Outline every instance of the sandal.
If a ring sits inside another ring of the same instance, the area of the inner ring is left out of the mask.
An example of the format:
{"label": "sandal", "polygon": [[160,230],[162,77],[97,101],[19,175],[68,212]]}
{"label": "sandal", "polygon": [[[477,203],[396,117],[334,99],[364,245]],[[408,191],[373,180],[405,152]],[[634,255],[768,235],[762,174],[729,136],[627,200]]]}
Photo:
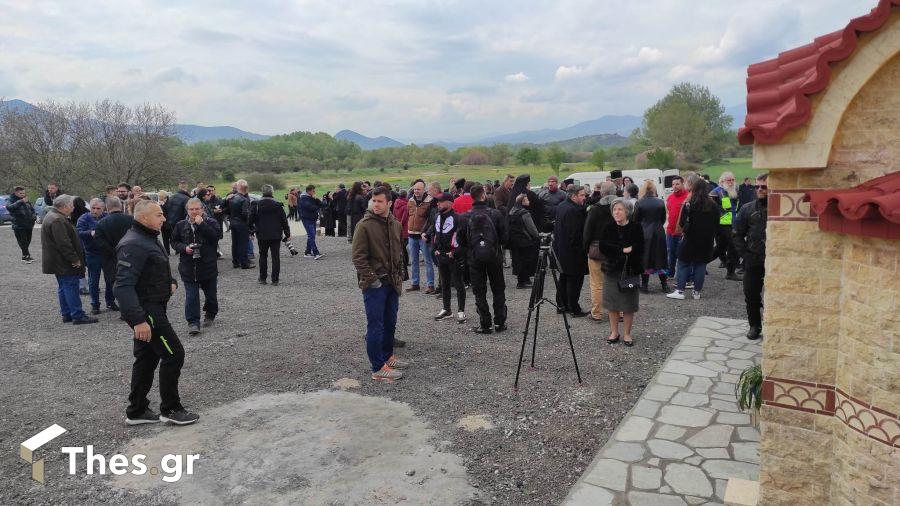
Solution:
{"label": "sandal", "polygon": [[620,337],[619,335],[615,335],[617,336],[613,339],[611,339],[607,338],[606,342],[611,345],[614,344],[618,343],[620,341]]}
{"label": "sandal", "polygon": [[628,347],[632,347],[634,344],[633,339],[631,340],[623,340],[624,345]]}

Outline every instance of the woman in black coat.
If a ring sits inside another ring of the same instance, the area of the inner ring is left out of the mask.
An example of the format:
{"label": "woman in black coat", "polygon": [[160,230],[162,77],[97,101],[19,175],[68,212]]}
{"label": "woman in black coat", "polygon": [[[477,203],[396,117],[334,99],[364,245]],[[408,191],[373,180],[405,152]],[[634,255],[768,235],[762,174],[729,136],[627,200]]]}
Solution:
{"label": "woman in black coat", "polygon": [[699,299],[706,275],[706,264],[712,260],[714,240],[719,225],[720,207],[709,197],[709,185],[704,179],[699,179],[691,185],[691,197],[684,205],[680,213],[676,233],[683,233],[683,237],[679,245],[676,278],[676,289],[666,297],[682,300],[685,298],[684,291],[688,280],[693,279],[693,299]]}
{"label": "woman in black coat", "polygon": [[648,284],[650,274],[658,274],[663,293],[668,293],[667,276],[665,272],[667,265],[667,249],[664,225],[666,220],[666,209],[665,202],[657,196],[656,187],[652,180],[648,179],[644,181],[640,191],[640,197],[636,203],[633,220],[642,227],[644,239],[644,253],[642,259],[644,271],[641,275],[641,290],[644,294],[649,292]]}
{"label": "woman in black coat", "polygon": [[607,341],[610,345],[617,343],[620,337],[618,327],[620,315],[624,321],[623,340],[626,346],[633,346],[631,332],[635,313],[639,306],[639,292],[637,288],[625,289],[618,286],[621,280],[640,274],[643,270],[642,261],[644,245],[643,229],[636,223],[628,218],[633,212],[630,202],[624,198],[617,198],[611,206],[613,221],[606,226],[601,233],[599,240],[600,251],[603,255],[602,270],[604,274],[603,307],[608,311],[611,331]]}
{"label": "woman in black coat", "polygon": [[539,232],[529,211],[531,203],[527,194],[523,192],[516,197],[507,216],[509,233],[508,246],[511,254],[513,274],[517,277],[516,289],[524,289],[532,287],[531,277],[535,272],[537,265],[539,249]]}
{"label": "woman in black coat", "polygon": [[322,207],[320,208],[321,218],[324,228],[324,236],[335,236],[335,229],[336,221],[335,223],[333,200],[331,192],[326,192],[322,199]]}

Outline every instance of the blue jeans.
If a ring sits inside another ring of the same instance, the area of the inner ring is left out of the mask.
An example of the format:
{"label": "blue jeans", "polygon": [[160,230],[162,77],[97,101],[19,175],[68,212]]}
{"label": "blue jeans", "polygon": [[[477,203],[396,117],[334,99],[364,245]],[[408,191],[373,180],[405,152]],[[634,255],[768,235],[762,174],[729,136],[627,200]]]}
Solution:
{"label": "blue jeans", "polygon": [[393,286],[389,284],[384,284],[379,288],[369,288],[363,291],[363,296],[367,320],[366,344],[367,352],[373,372],[379,371],[393,353],[393,343],[395,334],[399,304],[399,296]]}
{"label": "blue jeans", "polygon": [[185,304],[185,317],[188,323],[200,324],[200,297],[199,293],[202,288],[205,300],[203,306],[203,310],[206,314],[206,318],[213,319],[218,312],[217,291],[217,277],[211,279],[195,282],[182,278],[186,297]]}
{"label": "blue jeans", "polygon": [[[88,273],[88,280],[91,304],[92,308],[99,308],[100,304],[99,297],[99,286],[100,278],[103,274],[102,270],[103,264],[102,256],[93,254],[85,253],[85,262]],[[104,293],[106,305],[109,306],[114,302],[113,287],[108,278],[105,278],[105,291]]]}
{"label": "blue jeans", "polygon": [[86,315],[83,311],[79,292],[79,281],[82,277],[75,275],[64,276],[56,275],[58,286],[58,297],[61,315],[65,318],[71,318],[74,320],[86,319]]}
{"label": "blue jeans", "polygon": [[434,287],[434,268],[433,261],[427,241],[421,236],[415,237],[410,235],[408,239],[408,249],[412,272],[411,277],[412,285],[416,286],[420,286],[420,276],[419,255],[420,251],[424,257],[427,287]]}
{"label": "blue jeans", "polygon": [[319,255],[320,254],[316,244],[316,220],[311,220],[303,219],[302,222],[304,228],[307,235],[305,254]]}
{"label": "blue jeans", "polygon": [[668,275],[671,277],[675,276],[676,270],[676,265],[678,249],[682,236],[667,235],[666,236],[668,267]]}
{"label": "blue jeans", "polygon": [[706,272],[706,262],[683,262],[679,260],[677,264],[677,272],[676,289],[680,291],[684,291],[686,284],[689,280],[693,280],[694,286],[694,291],[699,292],[703,289]]}

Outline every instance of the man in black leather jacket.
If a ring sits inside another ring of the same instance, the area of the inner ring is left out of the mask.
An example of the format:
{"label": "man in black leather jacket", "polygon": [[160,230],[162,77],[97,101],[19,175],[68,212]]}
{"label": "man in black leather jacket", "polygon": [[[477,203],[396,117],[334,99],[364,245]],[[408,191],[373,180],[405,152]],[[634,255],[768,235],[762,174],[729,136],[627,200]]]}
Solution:
{"label": "man in black leather jacket", "polygon": [[743,278],[743,285],[750,329],[747,334],[747,338],[751,340],[759,339],[762,335],[762,294],[764,286],[768,188],[767,187],[767,174],[762,174],[756,178],[756,192],[757,200],[743,205],[736,216],[733,228],[734,248],[743,259],[745,272]]}
{"label": "man in black leather jacket", "polygon": [[[114,291],[123,319],[134,329],[133,351],[135,359],[132,369],[131,390],[126,416],[126,423],[133,425],[165,421],[181,425],[197,422],[199,416],[185,410],[180,401],[178,383],[184,360],[184,350],[167,317],[166,304],[178,286],[172,276],[167,255],[159,241],[160,231],[165,220],[162,210],[156,202],[140,200],[135,206],[133,214],[136,221],[117,246],[117,271]],[[159,364],[160,415],[150,410],[147,398],[157,366]]]}
{"label": "man in black leather jacket", "polygon": [[248,254],[248,245],[250,241],[250,229],[249,225],[251,202],[248,192],[248,183],[244,180],[239,180],[236,184],[236,193],[229,196],[227,202],[230,226],[232,237],[232,263],[234,268],[252,269],[256,266],[250,262]]}

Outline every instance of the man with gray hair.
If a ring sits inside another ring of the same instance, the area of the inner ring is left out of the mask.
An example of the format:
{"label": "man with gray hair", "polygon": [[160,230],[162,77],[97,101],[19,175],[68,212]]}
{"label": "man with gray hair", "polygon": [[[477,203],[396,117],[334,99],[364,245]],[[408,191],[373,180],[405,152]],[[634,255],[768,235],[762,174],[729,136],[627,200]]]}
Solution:
{"label": "man with gray hair", "polygon": [[719,206],[721,215],[715,238],[715,247],[712,258],[720,258],[719,268],[726,268],[726,279],[740,282],[741,278],[735,273],[738,263],[738,255],[733,244],[732,235],[732,225],[738,210],[738,195],[735,176],[732,172],[724,171],[718,180],[719,186],[710,191],[710,196]]}
{"label": "man with gray hair", "polygon": [[251,206],[251,200],[248,193],[248,182],[242,179],[235,183],[235,193],[228,197],[227,203],[232,241],[232,263],[234,268],[251,269],[256,267],[249,259],[250,230],[249,225]]}
{"label": "man with gray hair", "polygon": [[[171,246],[179,255],[179,265],[178,269],[185,291],[185,318],[188,323],[189,335],[196,335],[200,333],[200,289],[204,294],[205,301],[203,306],[204,314],[203,327],[211,327],[218,312],[217,287],[217,245],[220,233],[219,223],[214,219],[204,215],[204,206],[200,198],[191,197],[186,204],[187,218],[174,225]],[[207,191],[201,188],[200,193]]]}
{"label": "man with gray hair", "polygon": [[586,219],[584,203],[586,197],[584,187],[573,185],[566,191],[568,198],[558,206],[553,232],[553,247],[560,271],[558,288],[556,296],[558,312],[568,311],[575,317],[583,317],[589,315],[581,309],[579,301],[585,274],[588,274],[587,255],[583,247],[583,235]]}
{"label": "man with gray hair", "polygon": [[[80,216],[76,223],[76,229],[84,248],[86,265],[88,273],[88,284],[92,310],[91,314],[95,315],[100,314],[99,285],[102,268],[102,256],[95,243],[96,229],[100,220],[106,217],[104,202],[99,198],[93,198],[89,204],[89,212]],[[107,281],[105,291],[105,299],[107,307],[114,304],[112,284]]]}
{"label": "man with gray hair", "polygon": [[[180,401],[178,383],[185,356],[184,349],[167,317],[166,305],[178,287],[169,267],[169,256],[158,239],[165,217],[159,205],[152,201],[139,200],[133,209],[134,223],[117,247],[118,267],[114,291],[120,305],[122,317],[134,331],[133,352],[135,359],[132,369],[131,390],[126,416],[126,424],[134,425],[166,421],[180,425],[195,423],[200,416],[185,410]],[[147,395],[151,389],[157,365],[159,365],[160,415],[150,410]]]}
{"label": "man with gray hair", "polygon": [[[108,215],[100,220],[95,230],[94,243],[102,258],[102,268],[104,279],[108,286],[113,287],[116,275],[116,247],[133,224],[133,218],[124,212],[122,201],[114,196],[106,199],[106,206]],[[107,309],[111,311],[120,311],[114,300],[114,290],[113,292],[113,302],[107,304]]]}
{"label": "man with gray hair", "polygon": [[79,280],[83,278],[85,273],[84,251],[75,229],[69,218],[74,209],[74,197],[63,194],[54,198],[50,209],[44,219],[41,229],[42,257],[42,273],[55,275],[58,285],[57,292],[62,321],[77,324],[98,323],[97,319],[86,315],[82,308],[79,291]]}

